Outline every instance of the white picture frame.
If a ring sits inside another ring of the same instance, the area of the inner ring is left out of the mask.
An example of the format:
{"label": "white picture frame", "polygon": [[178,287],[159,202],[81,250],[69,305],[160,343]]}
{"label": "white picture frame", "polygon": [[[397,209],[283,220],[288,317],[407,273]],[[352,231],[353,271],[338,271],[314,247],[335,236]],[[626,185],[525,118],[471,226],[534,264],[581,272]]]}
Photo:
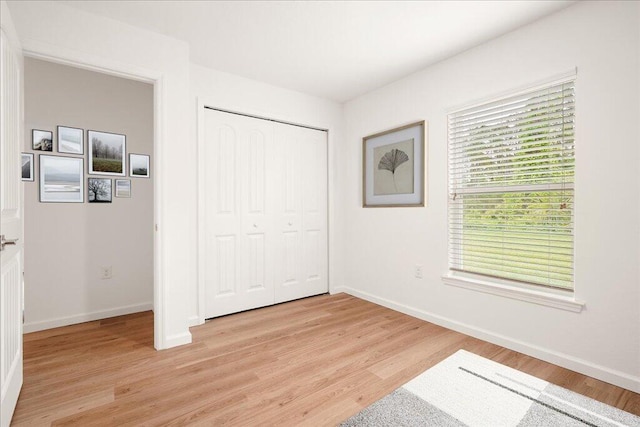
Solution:
{"label": "white picture frame", "polygon": [[111,203],[113,194],[112,185],[112,179],[106,178],[89,177],[87,181],[87,188],[88,194],[87,199],[89,203]]}
{"label": "white picture frame", "polygon": [[46,130],[32,129],[32,150],[37,151],[44,151],[53,152],[53,132]]}
{"label": "white picture frame", "polygon": [[57,128],[57,145],[59,153],[76,154],[84,155],[84,130],[80,128],[68,127],[59,125]]}
{"label": "white picture frame", "polygon": [[40,185],[39,198],[40,202],[67,203],[84,203],[84,159],[76,157],[55,156],[49,155],[39,155],[40,173],[39,181]]}
{"label": "white picture frame", "polygon": [[129,158],[129,170],[130,168],[129,177],[137,177],[150,178],[150,155],[138,154],[130,153]]}
{"label": "white picture frame", "polygon": [[131,198],[131,180],[127,179],[115,179],[115,197],[122,198]]}
{"label": "white picture frame", "polygon": [[87,139],[89,166],[88,173],[92,175],[105,175],[126,176],[125,162],[126,154],[126,135],[107,132],[87,130]]}
{"label": "white picture frame", "polygon": [[34,181],[34,153],[21,153],[21,167],[22,181]]}

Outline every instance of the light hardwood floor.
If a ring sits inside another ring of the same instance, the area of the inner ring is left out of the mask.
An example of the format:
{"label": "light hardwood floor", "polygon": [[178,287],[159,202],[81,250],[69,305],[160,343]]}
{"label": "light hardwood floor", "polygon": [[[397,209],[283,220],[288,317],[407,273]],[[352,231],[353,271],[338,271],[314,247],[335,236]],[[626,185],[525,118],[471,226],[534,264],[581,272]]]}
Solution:
{"label": "light hardwood floor", "polygon": [[467,350],[640,416],[640,395],[477,339],[472,338],[344,294],[325,295],[215,319],[192,329],[194,344],[159,352],[153,349],[153,317],[151,311],[24,335],[25,380],[12,425],[142,426],[163,425],[308,425],[313,426],[336,425],[459,349]]}

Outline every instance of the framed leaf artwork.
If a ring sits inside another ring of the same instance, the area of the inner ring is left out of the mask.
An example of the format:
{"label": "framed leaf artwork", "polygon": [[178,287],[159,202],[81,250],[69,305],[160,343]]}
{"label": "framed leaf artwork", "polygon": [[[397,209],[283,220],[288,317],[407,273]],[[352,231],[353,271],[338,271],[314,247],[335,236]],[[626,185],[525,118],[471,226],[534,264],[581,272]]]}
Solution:
{"label": "framed leaf artwork", "polygon": [[375,134],[363,138],[363,207],[418,207],[425,206],[426,168],[426,121],[421,121]]}

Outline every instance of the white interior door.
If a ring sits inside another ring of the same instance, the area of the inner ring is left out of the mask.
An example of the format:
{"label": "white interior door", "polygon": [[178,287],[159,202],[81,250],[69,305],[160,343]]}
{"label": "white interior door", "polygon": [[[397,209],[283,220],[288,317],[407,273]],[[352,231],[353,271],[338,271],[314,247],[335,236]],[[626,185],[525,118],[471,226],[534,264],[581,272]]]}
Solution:
{"label": "white interior door", "polygon": [[[16,240],[5,245],[0,241],[0,411],[0,427],[9,426],[22,384],[23,373],[22,348],[22,297],[22,254],[23,230],[20,150],[22,138],[22,58],[19,47],[12,44],[5,32],[3,19],[3,27],[0,31],[0,157],[0,232],[7,240]],[[3,14],[7,11],[3,6]]]}
{"label": "white interior door", "polygon": [[281,163],[275,175],[277,253],[276,264],[275,302],[278,303],[328,292],[327,265],[328,256],[327,239],[327,145],[326,132],[283,124],[275,123],[275,136],[277,157]]}
{"label": "white interior door", "polygon": [[212,110],[206,110],[204,155],[205,159],[204,183],[205,259],[204,273],[205,287],[205,316],[208,318],[273,304],[273,251],[269,251],[273,238],[273,212],[271,188],[268,184],[268,176],[273,173],[272,151],[268,148],[273,144],[273,128],[270,122]]}
{"label": "white interior door", "polygon": [[205,318],[209,318],[304,297],[328,292],[327,211],[327,141],[326,132],[223,112],[205,109],[203,157],[204,168],[201,189],[203,205],[204,240],[202,261],[205,302]]}

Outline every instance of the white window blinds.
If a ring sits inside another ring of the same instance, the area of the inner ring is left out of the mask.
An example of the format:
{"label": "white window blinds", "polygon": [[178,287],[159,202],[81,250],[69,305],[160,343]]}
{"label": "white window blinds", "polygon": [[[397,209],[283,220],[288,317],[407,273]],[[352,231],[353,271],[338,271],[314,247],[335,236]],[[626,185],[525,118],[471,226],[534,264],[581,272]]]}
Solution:
{"label": "white window blinds", "polygon": [[573,231],[574,204],[574,78],[541,88],[449,114],[449,262],[451,270],[460,271],[564,289],[573,289],[574,244]]}

